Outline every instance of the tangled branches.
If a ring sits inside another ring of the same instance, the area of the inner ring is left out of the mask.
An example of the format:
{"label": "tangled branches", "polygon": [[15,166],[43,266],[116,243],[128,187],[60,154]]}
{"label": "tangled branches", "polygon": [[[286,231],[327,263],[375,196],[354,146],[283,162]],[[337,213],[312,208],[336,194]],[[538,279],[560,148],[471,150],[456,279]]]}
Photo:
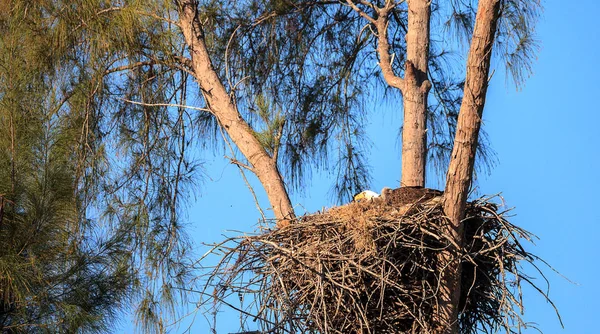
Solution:
{"label": "tangled branches", "polygon": [[401,193],[401,189],[394,190],[389,198],[363,203],[353,203],[318,214],[302,217],[286,228],[262,231],[255,235],[232,238],[214,248],[212,253],[219,253],[221,260],[206,277],[205,287],[206,305],[216,311],[222,304],[235,308],[241,315],[241,330],[258,327],[257,333],[429,333],[437,304],[439,276],[443,269],[438,256],[442,250],[451,256],[451,261],[460,261],[462,265],[462,286],[459,322],[461,333],[492,333],[503,329],[509,333],[517,333],[526,326],[521,316],[523,310],[521,288],[523,282],[529,283],[546,296],[523,271],[522,263],[533,264],[538,258],[524,250],[520,240],[530,240],[532,235],[508,222],[490,197],[469,203],[465,221],[465,244],[460,248],[444,234],[444,225],[449,223],[442,211],[439,193],[423,189],[418,198]]}

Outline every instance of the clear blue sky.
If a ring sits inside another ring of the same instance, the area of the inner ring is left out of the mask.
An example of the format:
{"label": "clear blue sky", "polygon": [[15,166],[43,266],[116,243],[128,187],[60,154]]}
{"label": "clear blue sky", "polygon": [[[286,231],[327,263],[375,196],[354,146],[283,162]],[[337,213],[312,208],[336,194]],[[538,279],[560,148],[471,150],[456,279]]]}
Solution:
{"label": "clear blue sky", "polygon": [[[600,109],[594,98],[597,90],[596,81],[600,76],[600,18],[600,4],[593,0],[567,1],[548,0],[544,2],[545,11],[537,30],[542,47],[534,66],[534,73],[520,92],[506,82],[501,66],[496,66],[496,74],[489,89],[484,121],[493,147],[498,155],[499,162],[490,175],[479,179],[479,194],[493,194],[501,192],[508,206],[515,207],[513,222],[536,234],[541,239],[528,248],[577,284],[570,283],[550,270],[546,270],[551,283],[550,295],[560,310],[565,326],[561,328],[552,308],[533,291],[525,290],[526,320],[536,322],[545,333],[598,333],[597,314],[600,296],[600,262],[596,255],[600,238],[600,207],[595,199],[600,187],[599,164],[600,140],[598,133]],[[196,199],[192,198],[187,220],[190,224],[190,234],[195,243],[217,241],[226,230],[241,230],[250,231],[259,218],[254,202],[236,167],[229,165],[219,156],[205,158],[205,166],[209,179],[202,183]],[[380,107],[373,115],[369,130],[373,146],[371,161],[374,178],[372,188],[378,190],[385,186],[397,186],[399,178],[400,163],[396,138],[401,118],[386,107]],[[298,213],[317,211],[320,207],[333,205],[329,192],[329,175],[319,175],[304,194],[293,194]],[[235,314],[221,313],[217,328],[219,334],[238,330]],[[192,326],[192,333],[208,333],[208,325],[200,313]],[[131,324],[125,324],[120,332],[131,332]],[[185,325],[172,331],[183,332]],[[199,245],[196,253],[204,253]],[[537,333],[533,329],[525,333]]]}

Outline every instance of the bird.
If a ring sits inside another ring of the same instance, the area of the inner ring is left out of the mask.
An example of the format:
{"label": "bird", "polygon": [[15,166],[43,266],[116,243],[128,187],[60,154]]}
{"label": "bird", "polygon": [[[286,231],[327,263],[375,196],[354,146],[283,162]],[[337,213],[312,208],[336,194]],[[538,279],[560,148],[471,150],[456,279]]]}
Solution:
{"label": "bird", "polygon": [[359,202],[363,201],[372,200],[376,198],[380,197],[380,195],[373,191],[369,190],[365,190],[355,195],[354,196],[353,198],[355,202]]}
{"label": "bird", "polygon": [[380,194],[381,199],[385,201],[392,192],[392,189],[388,187],[383,187],[381,191],[381,196]]}

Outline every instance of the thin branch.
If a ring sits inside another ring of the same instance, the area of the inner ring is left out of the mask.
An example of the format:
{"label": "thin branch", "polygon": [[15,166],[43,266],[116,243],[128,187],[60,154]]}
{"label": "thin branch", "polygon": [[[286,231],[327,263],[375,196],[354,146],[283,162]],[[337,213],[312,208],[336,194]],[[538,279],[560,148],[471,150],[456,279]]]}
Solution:
{"label": "thin branch", "polygon": [[112,68],[105,70],[104,74],[106,75],[117,72],[135,69],[136,68],[144,66],[148,66],[156,64],[156,62],[152,60],[148,61],[142,61],[134,63],[124,65]]}
{"label": "thin branch", "polygon": [[178,22],[153,13],[149,13],[144,11],[138,11],[140,10],[134,12],[136,13],[145,16],[151,17],[159,20],[164,21],[175,26],[180,27],[179,23]]}
{"label": "thin branch", "polygon": [[[228,239],[214,246],[208,253],[218,255],[221,261],[205,275],[204,291],[216,291],[206,297],[212,299],[214,310],[226,305],[239,313],[243,321],[256,321],[259,330],[266,333],[329,332],[334,333],[375,332],[433,332],[441,292],[439,285],[441,274],[449,263],[457,261],[467,266],[462,294],[464,301],[461,316],[456,318],[463,333],[507,331],[514,334],[526,323],[520,318],[523,305],[520,289],[522,283],[534,283],[521,268],[524,263],[535,265],[535,256],[521,249],[519,239],[529,239],[530,234],[507,221],[491,198],[483,198],[470,203],[468,207],[468,239],[462,246],[452,242],[441,227],[451,223],[442,210],[441,192],[428,199],[416,193],[421,199],[404,201],[392,193],[388,198],[366,202],[352,203],[323,213],[306,216],[283,229],[269,229]],[[233,304],[228,297],[238,294],[242,300],[249,300],[251,305]],[[441,252],[448,252],[448,261],[440,262],[437,256]],[[533,288],[547,299],[548,293],[537,287]],[[396,209],[409,206],[408,212]]]}
{"label": "thin branch", "polygon": [[[231,81],[231,76],[229,68],[229,49],[232,42],[237,32],[241,27],[241,25],[238,25],[230,36],[226,45],[225,52],[224,60],[225,64],[225,74],[227,82],[230,88],[231,86],[232,88]],[[232,95],[236,94],[235,93],[235,89],[232,89],[230,93]]]}
{"label": "thin branch", "polygon": [[158,64],[176,68],[185,72],[193,76],[194,75],[192,63],[190,59],[182,56],[173,55],[173,59],[180,63],[181,65],[175,63],[169,62],[164,59],[157,58],[146,61],[142,61],[134,63],[124,65],[112,68],[105,69],[104,75],[108,75],[117,72],[129,70],[144,66],[148,66]]}
{"label": "thin branch", "polygon": [[225,156],[230,162],[231,163],[238,166],[248,170],[249,171],[253,172],[253,168],[250,166],[241,162],[238,160],[232,157]]}
{"label": "thin branch", "polygon": [[362,17],[366,19],[368,21],[373,24],[376,24],[377,20],[370,16],[356,5],[352,0],[346,0],[346,2],[348,5],[350,7],[355,11]]}
{"label": "thin branch", "polygon": [[116,98],[119,100],[136,105],[138,105],[150,107],[167,107],[182,108],[201,111],[207,112],[211,114],[213,114],[213,113],[210,109],[204,108],[195,107],[187,105],[176,104],[166,103],[149,103],[134,101],[123,98]]}
{"label": "thin branch", "polygon": [[190,69],[193,69],[193,65],[192,60],[184,56],[181,56],[177,55],[173,57],[175,58],[174,59],[178,61],[183,65]]}
{"label": "thin branch", "polygon": [[[261,207],[257,196],[254,190],[248,180],[244,172],[244,168],[254,173],[254,171],[252,167],[242,163],[237,160],[238,159],[229,158],[230,161],[239,168],[242,177],[247,187],[251,193],[253,197],[256,206],[262,218],[262,221],[266,221],[266,217]],[[223,139],[226,144],[231,152],[232,156],[235,156],[235,151],[232,146],[227,137],[223,129],[223,127],[219,122],[219,129]]]}

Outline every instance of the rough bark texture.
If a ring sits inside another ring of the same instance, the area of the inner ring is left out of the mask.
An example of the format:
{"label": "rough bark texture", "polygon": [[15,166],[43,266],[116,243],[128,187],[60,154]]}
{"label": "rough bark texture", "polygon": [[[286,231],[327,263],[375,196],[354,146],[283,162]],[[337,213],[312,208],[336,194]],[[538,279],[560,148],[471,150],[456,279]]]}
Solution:
{"label": "rough bark texture", "polygon": [[428,68],[431,4],[431,0],[408,0],[408,28],[406,36],[407,54],[405,66],[404,86],[402,90],[403,100],[404,120],[402,134],[402,169],[401,186],[418,186],[423,187],[425,183],[425,171],[427,150],[426,143],[426,133],[427,97],[432,84],[428,80]]}
{"label": "rough bark texture", "polygon": [[[457,127],[451,159],[448,171],[444,199],[444,209],[445,213],[452,223],[449,233],[458,245],[463,245],[463,228],[461,221],[464,217],[464,213],[472,178],[481,120],[488,84],[488,80],[491,57],[499,12],[500,0],[479,0],[474,30],[468,57],[464,94],[458,118]],[[440,333],[458,333],[457,323],[458,307],[460,296],[460,282],[461,270],[460,265],[450,264],[442,274],[439,314],[441,327],[435,332]],[[441,254],[442,258],[449,259],[448,255]]]}
{"label": "rough bark texture", "polygon": [[483,0],[479,2],[475,26],[467,62],[467,68],[464,95],[458,118],[456,134],[447,177],[445,204],[445,212],[457,226],[463,215],[469,189],[471,184],[482,113],[484,107],[488,83],[490,63],[498,17],[500,0]]}
{"label": "rough bark texture", "polygon": [[404,78],[399,77],[394,73],[388,38],[388,15],[397,4],[393,1],[386,1],[385,6],[381,8],[374,7],[377,15],[376,19],[363,12],[352,0],[345,1],[365,19],[375,25],[377,29],[377,51],[382,74],[387,84],[401,91],[404,110],[404,125],[402,131],[402,178],[400,182],[400,186],[417,187],[425,187],[425,167],[427,155],[427,96],[432,86],[427,77],[429,53],[429,31],[431,16],[431,1],[425,0],[408,0],[408,31],[406,35],[406,57]]}
{"label": "rough bark texture", "polygon": [[365,19],[376,26],[378,37],[378,47],[379,63],[385,80],[390,86],[401,90],[403,97],[404,123],[402,134],[402,151],[401,186],[413,186],[424,187],[425,183],[426,149],[426,130],[427,98],[431,85],[428,79],[429,38],[430,32],[431,1],[425,0],[414,0],[408,1],[408,29],[406,37],[407,49],[407,58],[405,64],[405,78],[400,78],[394,73],[388,38],[388,16],[393,8],[397,5],[394,1],[387,1],[384,7],[376,9],[377,18],[375,19],[369,16],[355,5],[353,1],[347,0],[347,3]]}
{"label": "rough bark texture", "polygon": [[[382,74],[387,84],[402,91],[405,85],[404,80],[400,77],[396,76],[393,70],[392,63],[392,57],[390,54],[390,47],[388,39],[388,24],[389,18],[388,16],[390,11],[393,7],[389,5],[379,10],[377,21],[367,16],[355,6],[352,7],[369,21],[374,24],[377,30],[378,38],[378,43],[377,50],[379,58],[379,65],[382,70]],[[353,3],[350,0],[349,3]]]}
{"label": "rough bark texture", "polygon": [[276,218],[281,222],[294,216],[292,205],[276,162],[265,150],[254,135],[251,128],[240,114],[223,84],[213,67],[210,58],[204,39],[204,34],[198,16],[197,1],[193,0],[179,1],[179,22],[191,56],[192,66],[195,78],[199,84],[209,108],[220,124],[251,165],[253,171],[264,187]]}

